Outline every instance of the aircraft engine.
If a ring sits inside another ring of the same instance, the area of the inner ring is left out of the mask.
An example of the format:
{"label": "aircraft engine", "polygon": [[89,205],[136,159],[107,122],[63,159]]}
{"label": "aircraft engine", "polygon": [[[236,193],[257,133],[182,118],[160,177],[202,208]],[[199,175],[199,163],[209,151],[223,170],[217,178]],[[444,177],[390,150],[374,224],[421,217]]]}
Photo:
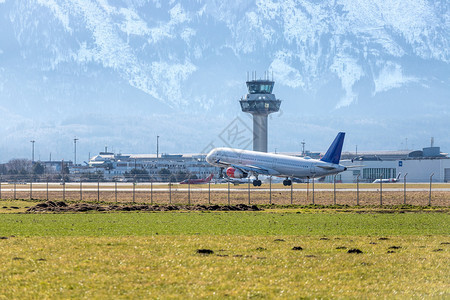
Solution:
{"label": "aircraft engine", "polygon": [[235,178],[239,179],[241,178],[245,178],[249,175],[248,174],[238,169],[232,168],[234,167],[228,167],[226,171],[227,176],[231,178]]}

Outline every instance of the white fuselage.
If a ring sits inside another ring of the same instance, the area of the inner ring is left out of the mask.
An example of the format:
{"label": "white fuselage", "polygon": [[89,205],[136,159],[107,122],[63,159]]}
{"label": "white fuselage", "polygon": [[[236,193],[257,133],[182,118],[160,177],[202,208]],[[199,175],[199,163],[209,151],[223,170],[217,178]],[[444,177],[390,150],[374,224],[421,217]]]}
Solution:
{"label": "white fuselage", "polygon": [[336,174],[345,170],[344,166],[338,164],[334,164],[314,159],[296,157],[285,155],[229,148],[215,148],[206,157],[207,162],[218,167],[228,167],[230,166],[240,168],[244,170],[250,170],[249,173],[258,173],[263,174],[262,172],[258,172],[257,169],[267,170],[268,174],[264,174],[283,177],[310,178]]}
{"label": "white fuselage", "polygon": [[394,183],[398,182],[397,178],[392,178],[388,179],[376,179],[371,183]]}

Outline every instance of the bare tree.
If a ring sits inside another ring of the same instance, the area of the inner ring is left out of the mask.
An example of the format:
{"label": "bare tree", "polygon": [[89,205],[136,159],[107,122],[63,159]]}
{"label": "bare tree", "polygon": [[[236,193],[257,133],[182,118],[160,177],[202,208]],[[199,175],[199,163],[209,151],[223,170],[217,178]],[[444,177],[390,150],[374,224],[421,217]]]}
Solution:
{"label": "bare tree", "polygon": [[26,159],[11,159],[6,165],[9,174],[19,174],[24,175],[29,174],[32,168],[32,163],[30,160]]}

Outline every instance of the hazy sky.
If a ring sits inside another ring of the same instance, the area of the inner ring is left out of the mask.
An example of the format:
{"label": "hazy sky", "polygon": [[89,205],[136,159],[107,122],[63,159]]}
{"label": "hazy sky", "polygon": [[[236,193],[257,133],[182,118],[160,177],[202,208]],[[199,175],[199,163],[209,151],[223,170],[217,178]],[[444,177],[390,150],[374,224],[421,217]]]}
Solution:
{"label": "hazy sky", "polygon": [[31,140],[35,140],[35,159],[48,160],[51,152],[53,159],[73,159],[73,138],[78,137],[78,163],[108,146],[108,150],[125,153],[156,153],[156,135],[160,135],[160,152],[177,153],[197,153],[215,146],[251,147],[251,118],[240,111],[239,99],[246,94],[247,71],[256,71],[259,79],[267,69],[275,81],[274,94],[283,101],[280,112],[272,115],[269,121],[269,151],[300,151],[302,141],[306,141],[306,148],[315,151],[325,151],[339,130],[347,133],[344,151],[354,151],[357,144],[360,151],[378,150],[419,149],[429,145],[431,136],[444,152],[450,152],[450,4],[446,1],[401,0],[397,1],[374,0],[286,1],[252,1],[38,0],[21,1],[0,0],[0,163],[15,158],[31,158]]}

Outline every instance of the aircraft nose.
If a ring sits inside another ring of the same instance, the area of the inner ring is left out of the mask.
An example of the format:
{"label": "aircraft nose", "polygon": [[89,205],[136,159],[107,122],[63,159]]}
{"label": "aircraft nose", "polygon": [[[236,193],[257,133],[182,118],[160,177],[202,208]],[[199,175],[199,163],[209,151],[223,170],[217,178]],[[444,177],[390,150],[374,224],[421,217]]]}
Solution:
{"label": "aircraft nose", "polygon": [[211,152],[207,154],[206,159],[207,162],[210,163],[212,162],[212,152],[214,151],[211,151]]}

